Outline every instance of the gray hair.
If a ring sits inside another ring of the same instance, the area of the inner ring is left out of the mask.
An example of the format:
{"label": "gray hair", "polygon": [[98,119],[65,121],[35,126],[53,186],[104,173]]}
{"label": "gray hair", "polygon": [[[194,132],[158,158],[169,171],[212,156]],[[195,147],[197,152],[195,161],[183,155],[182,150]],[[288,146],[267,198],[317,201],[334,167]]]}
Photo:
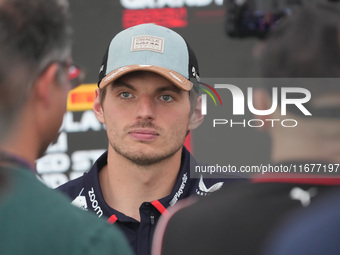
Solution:
{"label": "gray hair", "polygon": [[64,61],[71,55],[71,35],[72,33],[69,19],[68,0],[0,0],[0,132],[2,137],[8,128],[9,129],[18,112],[27,100],[30,93],[32,85],[41,72],[51,63],[55,61],[60,62]]}

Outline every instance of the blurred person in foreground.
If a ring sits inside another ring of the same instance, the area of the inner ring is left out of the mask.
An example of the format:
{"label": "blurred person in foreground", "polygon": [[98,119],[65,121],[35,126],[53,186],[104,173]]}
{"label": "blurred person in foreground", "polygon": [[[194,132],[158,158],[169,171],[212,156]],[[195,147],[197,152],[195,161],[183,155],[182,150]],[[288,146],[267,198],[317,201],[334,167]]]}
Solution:
{"label": "blurred person in foreground", "polygon": [[[327,193],[339,186],[340,182],[339,174],[340,169],[337,170],[338,175],[333,175],[340,162],[340,90],[339,79],[331,80],[326,78],[340,78],[340,11],[339,6],[333,3],[319,3],[315,5],[307,4],[285,20],[274,29],[266,42],[261,61],[264,77],[287,78],[309,78],[310,83],[290,84],[286,80],[281,85],[278,80],[270,85],[274,87],[300,86],[309,90],[312,95],[307,107],[313,116],[306,116],[289,108],[284,119],[296,119],[298,126],[288,128],[278,125],[265,124],[262,128],[269,132],[272,142],[271,161],[274,166],[298,166],[297,173],[277,173],[252,177],[252,183],[240,184],[229,186],[199,202],[189,201],[181,207],[178,203],[177,208],[160,222],[155,234],[153,255],[184,254],[261,254],[266,239],[271,235],[278,224],[288,215],[296,210],[307,207],[323,197]],[[271,108],[271,87],[256,90],[254,94],[255,109],[266,110]],[[257,116],[262,119],[281,119],[281,113],[279,108],[269,116]],[[310,170],[299,171],[299,165],[309,167]],[[324,165],[329,169],[331,165],[334,171],[324,171]],[[317,173],[318,163],[323,168]],[[313,163],[316,168],[312,172]]]}
{"label": "blurred person in foreground", "polygon": [[76,208],[69,203],[68,199],[43,185],[36,177],[35,160],[42,155],[47,147],[57,136],[66,108],[66,101],[69,90],[75,85],[79,85],[80,71],[72,64],[71,51],[71,29],[69,21],[68,4],[67,0],[0,0],[0,145],[0,240],[1,254],[104,254],[133,254],[125,239],[118,229],[111,226],[92,215]]}
{"label": "blurred person in foreground", "polygon": [[302,209],[291,215],[278,227],[276,232],[271,237],[268,241],[264,254],[267,255],[325,255],[336,255],[340,254],[340,244],[339,240],[340,232],[340,205],[339,201],[340,193],[340,188],[336,191],[332,191],[317,202],[312,205],[307,209]]}
{"label": "blurred person in foreground", "polygon": [[83,208],[87,208],[101,217],[107,217],[109,222],[117,226],[124,232],[137,254],[150,254],[153,234],[159,218],[180,200],[190,196],[205,196],[221,188],[225,180],[219,179],[190,179],[190,168],[197,163],[190,153],[183,145],[186,135],[201,124],[204,118],[201,112],[201,97],[198,96],[199,72],[196,56],[182,36],[167,28],[152,24],[142,24],[123,30],[113,38],[104,57],[94,103],[94,111],[98,120],[106,125],[108,140],[108,150],[95,163],[91,170],[81,177],[63,185],[58,188],[68,194],[75,203],[81,195],[87,199],[77,205]]}

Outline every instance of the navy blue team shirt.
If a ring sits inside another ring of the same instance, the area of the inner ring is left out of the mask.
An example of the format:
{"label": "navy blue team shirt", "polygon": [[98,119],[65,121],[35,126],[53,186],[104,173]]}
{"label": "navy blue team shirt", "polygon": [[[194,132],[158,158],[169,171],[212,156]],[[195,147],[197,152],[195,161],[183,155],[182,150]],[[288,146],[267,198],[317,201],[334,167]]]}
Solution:
{"label": "navy blue team shirt", "polygon": [[230,182],[238,179],[232,178],[215,179],[207,178],[190,178],[190,167],[198,164],[193,158],[187,149],[183,146],[180,170],[175,184],[170,195],[154,201],[146,201],[140,205],[139,211],[140,213],[140,222],[111,207],[105,202],[101,189],[99,181],[99,172],[107,163],[107,151],[99,157],[89,172],[78,178],[58,187],[59,190],[67,194],[71,199],[73,204],[85,210],[92,211],[99,217],[106,217],[108,222],[116,225],[122,230],[137,255],[146,255],[150,254],[152,245],[152,240],[156,224],[162,213],[166,212],[168,207],[172,206],[180,200],[194,195],[205,196],[221,188],[226,181]]}

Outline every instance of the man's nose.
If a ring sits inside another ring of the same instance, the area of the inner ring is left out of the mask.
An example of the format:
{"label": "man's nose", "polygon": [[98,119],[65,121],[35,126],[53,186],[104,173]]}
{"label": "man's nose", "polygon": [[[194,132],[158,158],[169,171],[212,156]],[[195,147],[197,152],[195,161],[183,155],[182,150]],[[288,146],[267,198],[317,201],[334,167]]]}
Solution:
{"label": "man's nose", "polygon": [[154,119],[155,109],[155,103],[153,98],[147,95],[144,95],[139,98],[139,101],[137,105],[137,117],[143,119]]}

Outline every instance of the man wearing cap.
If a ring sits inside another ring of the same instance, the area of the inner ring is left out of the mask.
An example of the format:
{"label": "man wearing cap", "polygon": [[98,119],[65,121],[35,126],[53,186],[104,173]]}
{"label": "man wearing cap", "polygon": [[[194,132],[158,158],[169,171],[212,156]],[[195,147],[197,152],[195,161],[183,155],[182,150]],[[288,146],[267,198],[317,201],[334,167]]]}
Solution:
{"label": "man wearing cap", "polygon": [[156,223],[161,215],[167,213],[167,208],[174,205],[179,200],[196,194],[205,195],[222,187],[224,181],[211,179],[190,179],[190,168],[195,162],[188,151],[183,145],[186,135],[203,122],[197,88],[199,82],[198,65],[195,55],[183,38],[172,30],[152,24],[142,24],[122,31],[113,38],[104,57],[99,77],[98,88],[95,95],[94,111],[98,120],[106,126],[109,144],[108,151],[101,156],[87,174],[58,188],[68,194],[74,202],[78,196],[85,196],[87,209],[94,211],[99,217],[107,217],[109,223],[117,225],[123,230],[137,254],[150,254],[151,242]]}

